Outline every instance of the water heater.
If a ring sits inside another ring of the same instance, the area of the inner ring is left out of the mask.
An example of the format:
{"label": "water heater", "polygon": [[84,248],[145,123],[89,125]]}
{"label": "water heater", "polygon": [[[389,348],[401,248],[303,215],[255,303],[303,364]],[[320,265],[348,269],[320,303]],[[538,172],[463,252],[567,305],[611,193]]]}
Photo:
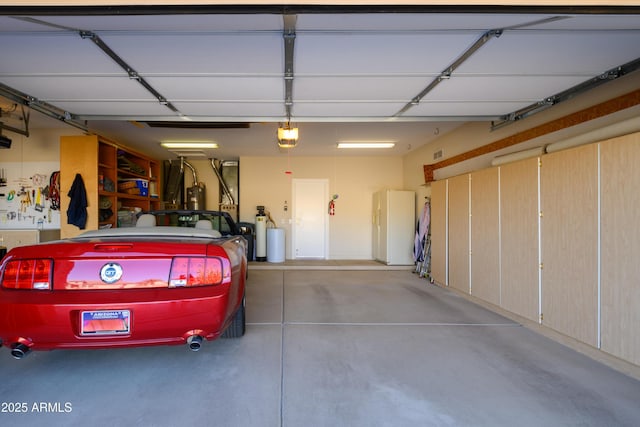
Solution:
{"label": "water heater", "polygon": [[194,185],[188,188],[187,189],[187,206],[189,210],[205,210],[205,186],[203,182],[199,182]]}

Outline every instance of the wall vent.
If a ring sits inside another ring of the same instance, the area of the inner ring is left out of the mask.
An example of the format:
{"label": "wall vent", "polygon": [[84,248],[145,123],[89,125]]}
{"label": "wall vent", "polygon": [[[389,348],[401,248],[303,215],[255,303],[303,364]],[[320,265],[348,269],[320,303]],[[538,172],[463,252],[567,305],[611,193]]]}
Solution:
{"label": "wall vent", "polygon": [[433,160],[437,160],[442,158],[443,156],[443,149],[439,149],[438,151],[434,152],[433,156]]}

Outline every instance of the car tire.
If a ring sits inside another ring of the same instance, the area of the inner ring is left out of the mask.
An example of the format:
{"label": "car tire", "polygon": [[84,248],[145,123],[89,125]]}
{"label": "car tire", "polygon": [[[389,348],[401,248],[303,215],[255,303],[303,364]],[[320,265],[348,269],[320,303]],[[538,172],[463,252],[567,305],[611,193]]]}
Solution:
{"label": "car tire", "polygon": [[245,332],[245,297],[243,296],[241,305],[238,310],[237,310],[231,323],[222,335],[222,338],[238,338],[243,336]]}

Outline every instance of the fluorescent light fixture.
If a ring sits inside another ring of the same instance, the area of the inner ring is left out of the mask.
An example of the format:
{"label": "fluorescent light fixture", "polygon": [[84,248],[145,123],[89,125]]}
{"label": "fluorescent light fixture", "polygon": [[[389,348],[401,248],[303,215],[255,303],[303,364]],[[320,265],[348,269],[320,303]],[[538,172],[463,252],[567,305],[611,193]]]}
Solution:
{"label": "fluorescent light fixture", "polygon": [[218,144],[211,142],[161,142],[161,146],[170,149],[214,149],[218,148]]}
{"label": "fluorescent light fixture", "polygon": [[205,152],[197,150],[172,150],[170,151],[179,157],[189,158],[200,157],[208,157],[208,156]]}
{"label": "fluorescent light fixture", "polygon": [[339,148],[353,149],[351,148],[360,149],[365,149],[392,148],[395,146],[395,142],[389,141],[374,141],[376,142],[371,141],[367,142],[363,141],[357,142],[359,141],[354,141],[350,142],[339,142],[337,146]]}

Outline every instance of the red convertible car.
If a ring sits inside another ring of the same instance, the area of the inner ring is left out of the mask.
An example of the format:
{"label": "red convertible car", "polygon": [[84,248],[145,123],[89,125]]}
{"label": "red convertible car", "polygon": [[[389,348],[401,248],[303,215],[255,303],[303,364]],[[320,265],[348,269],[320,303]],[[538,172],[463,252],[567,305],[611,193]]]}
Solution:
{"label": "red convertible car", "polygon": [[136,227],[88,231],[75,238],[12,249],[0,262],[0,343],[10,348],[13,357],[20,359],[33,350],[106,348],[172,344],[187,344],[191,350],[199,350],[202,342],[220,337],[241,337],[245,330],[245,280],[247,272],[246,241],[227,212],[207,211],[159,211],[140,215]]}

